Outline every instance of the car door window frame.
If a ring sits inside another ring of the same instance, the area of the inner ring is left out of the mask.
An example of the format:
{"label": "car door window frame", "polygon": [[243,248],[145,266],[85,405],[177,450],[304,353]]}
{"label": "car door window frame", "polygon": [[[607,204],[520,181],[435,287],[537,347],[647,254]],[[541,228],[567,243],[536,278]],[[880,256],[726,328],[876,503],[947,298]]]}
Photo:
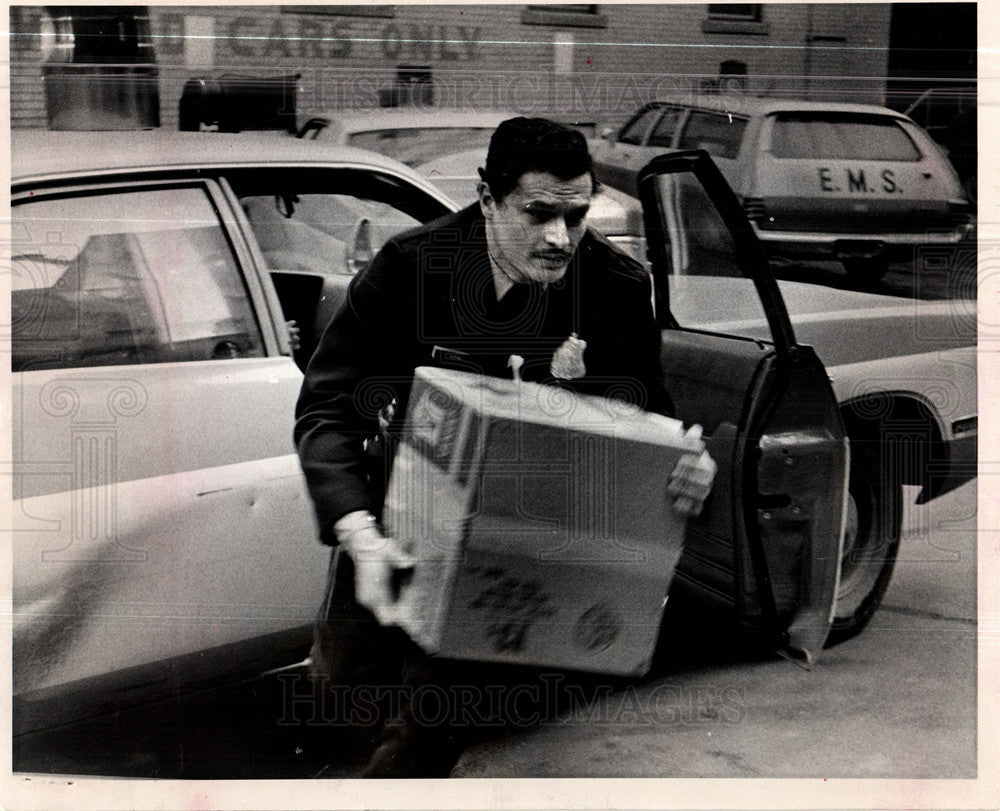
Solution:
{"label": "car door window frame", "polygon": [[[336,192],[327,186],[326,181],[316,179],[319,175],[325,178],[335,173],[369,175],[373,181],[407,186],[414,193],[422,196],[421,204],[439,210],[431,212],[431,219],[451,212],[454,205],[432,185],[426,186],[416,183],[410,178],[387,171],[381,168],[361,166],[355,164],[333,165],[327,164],[314,166],[298,164],[288,165],[276,163],[263,166],[240,166],[218,172],[219,184],[234,215],[234,219],[244,231],[244,236],[249,236],[248,242],[256,247],[253,228],[239,203],[244,183],[237,175],[251,175],[256,172],[266,171],[278,177],[287,177],[297,172],[308,176],[310,189],[316,193],[339,193],[359,197],[347,184],[341,192]],[[409,207],[392,202],[394,206],[404,213],[422,222],[430,221],[414,214]],[[260,183],[261,188],[270,188],[269,184]]]}
{"label": "car door window frame", "polygon": [[270,318],[266,325],[262,314],[270,312],[265,291],[254,268],[254,260],[243,235],[238,227],[229,202],[216,178],[164,177],[152,177],[121,180],[117,178],[99,179],[82,178],[78,180],[14,186],[11,195],[11,207],[52,199],[64,199],[112,194],[139,193],[167,189],[194,189],[202,192],[215,213],[220,230],[231,252],[237,272],[246,292],[249,306],[265,358],[282,353]]}
{"label": "car door window frame", "polygon": [[[439,209],[423,220],[407,207],[399,206],[400,210],[420,221],[425,222],[453,211],[454,204],[432,186],[426,187],[407,177],[379,168],[360,166],[356,164],[326,164],[314,166],[298,164],[282,164],[276,163],[261,166],[245,165],[219,170],[217,177],[220,193],[227,202],[227,211],[232,216],[233,228],[238,230],[248,255],[247,269],[253,269],[254,280],[260,288],[264,304],[279,337],[280,354],[294,356],[288,337],[285,317],[278,293],[271,276],[272,270],[283,270],[270,267],[251,222],[241,203],[241,193],[248,190],[244,186],[258,187],[262,190],[272,188],[271,183],[262,179],[257,184],[252,180],[244,181],[241,176],[250,178],[257,173],[265,172],[273,175],[276,183],[280,180],[294,183],[294,173],[307,173],[309,177],[309,188],[329,192],[333,191],[326,179],[333,174],[365,173],[372,176],[372,180],[406,185],[415,195],[423,195],[423,205]],[[353,194],[350,184],[344,184],[344,193]]]}
{"label": "car door window frame", "polygon": [[[742,274],[753,281],[771,334],[771,340],[779,356],[787,356],[794,352],[796,345],[794,331],[775,278],[769,270],[764,253],[739,200],[710,156],[704,150],[691,150],[656,156],[638,174],[637,183],[644,213],[648,247],[655,277],[670,265],[669,244],[663,239],[650,239],[651,235],[664,230],[660,220],[660,209],[655,182],[658,176],[666,174],[676,175],[691,174],[701,185],[733,239],[736,265]],[[682,329],[670,311],[669,286],[666,278],[654,278],[654,289],[657,300],[656,312],[663,328]]]}

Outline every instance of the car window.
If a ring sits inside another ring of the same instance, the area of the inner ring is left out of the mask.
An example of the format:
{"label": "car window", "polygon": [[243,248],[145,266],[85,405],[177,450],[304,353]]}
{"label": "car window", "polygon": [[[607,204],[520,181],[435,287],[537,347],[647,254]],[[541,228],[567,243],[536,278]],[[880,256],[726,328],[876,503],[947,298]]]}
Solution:
{"label": "car window", "polygon": [[771,138],[771,153],[778,158],[832,158],[899,161],[916,161],[920,159],[920,152],[903,128],[890,116],[861,115],[827,112],[781,113],[775,117]]}
{"label": "car window", "polygon": [[684,174],[665,174],[656,177],[656,196],[662,230],[659,236],[666,242],[665,271],[668,276],[670,312],[681,327],[735,335],[761,340],[772,340],[761,300],[755,289],[753,280],[744,276],[737,260],[734,240],[717,209],[699,182],[692,176]]}
{"label": "car window", "polygon": [[14,239],[12,272],[13,370],[18,371],[40,365],[51,368],[206,360],[264,355],[263,344],[241,273],[212,203],[202,188],[160,188],[141,191],[107,193],[35,200],[15,206],[11,214]]}
{"label": "car window", "polygon": [[228,170],[223,182],[240,201],[269,268],[273,270],[302,271],[326,275],[357,272],[384,242],[401,231],[439,217],[452,210],[448,205],[408,179],[363,168],[329,168],[318,166],[286,167],[258,166]]}
{"label": "car window", "polygon": [[324,193],[308,193],[293,195],[262,195],[241,197],[241,202],[270,269],[309,271],[317,273],[354,273],[359,267],[350,265],[359,244],[364,243],[362,252],[368,254],[366,261],[390,238],[401,231],[420,224],[419,220],[389,203],[346,194]]}
{"label": "car window", "polygon": [[660,114],[660,108],[652,108],[638,115],[622,129],[621,133],[618,138],[619,143],[634,145],[643,145],[646,135],[655,118]]}
{"label": "car window", "polygon": [[495,128],[470,127],[439,127],[391,128],[352,133],[347,138],[348,145],[386,155],[411,167],[424,163],[437,155],[482,147],[485,152]]}
{"label": "car window", "polygon": [[676,108],[669,108],[656,124],[650,136],[649,142],[649,146],[664,148],[672,147],[678,126],[683,116],[683,110]]}
{"label": "car window", "polygon": [[738,155],[744,132],[747,124],[747,120],[726,114],[694,111],[689,117],[680,137],[679,149],[704,149],[714,156],[731,159],[735,159]]}
{"label": "car window", "polygon": [[587,217],[588,227],[601,233],[622,250],[642,265],[647,265],[646,242],[643,227],[642,204],[637,198],[610,186],[603,186],[592,198]]}

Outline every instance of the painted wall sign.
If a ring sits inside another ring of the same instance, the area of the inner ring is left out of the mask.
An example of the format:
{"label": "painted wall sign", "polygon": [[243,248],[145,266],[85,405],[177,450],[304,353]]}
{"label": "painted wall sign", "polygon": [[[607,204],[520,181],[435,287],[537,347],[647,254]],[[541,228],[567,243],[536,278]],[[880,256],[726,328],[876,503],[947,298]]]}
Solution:
{"label": "painted wall sign", "polygon": [[473,61],[481,34],[480,28],[463,25],[404,23],[391,20],[380,26],[377,32],[361,31],[353,21],[279,17],[269,20],[254,16],[240,16],[229,21],[218,44],[220,54],[229,53],[237,57],[251,57],[313,59],[344,59],[354,56],[377,56],[392,60]]}

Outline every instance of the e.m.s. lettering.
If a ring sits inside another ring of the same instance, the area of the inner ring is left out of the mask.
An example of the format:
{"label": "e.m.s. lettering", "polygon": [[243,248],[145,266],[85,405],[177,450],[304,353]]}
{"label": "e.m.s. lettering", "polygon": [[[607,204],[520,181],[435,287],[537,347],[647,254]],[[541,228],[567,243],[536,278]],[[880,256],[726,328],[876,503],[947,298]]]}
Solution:
{"label": "e.m.s. lettering", "polygon": [[827,167],[818,167],[817,174],[821,191],[827,193],[837,193],[846,189],[850,193],[876,193],[881,192],[887,194],[902,193],[903,190],[898,183],[893,169],[883,169],[880,174],[879,180],[870,184],[869,178],[863,169],[856,170],[849,168],[844,169],[845,174],[844,185],[839,185],[835,182],[833,169]]}

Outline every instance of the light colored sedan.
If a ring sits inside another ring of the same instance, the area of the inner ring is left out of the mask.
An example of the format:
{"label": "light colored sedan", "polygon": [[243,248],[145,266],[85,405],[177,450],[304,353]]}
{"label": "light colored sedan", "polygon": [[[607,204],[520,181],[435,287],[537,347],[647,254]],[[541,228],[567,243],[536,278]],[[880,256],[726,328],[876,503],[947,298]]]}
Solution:
{"label": "light colored sedan", "polygon": [[[303,659],[325,583],[329,554],[320,544],[292,441],[293,413],[304,364],[332,310],[322,288],[345,284],[371,258],[370,243],[454,209],[434,187],[382,155],[259,134],[15,132],[13,136],[12,407],[10,422],[14,442],[13,593],[15,732],[39,728],[180,689],[179,685],[252,673]],[[299,323],[302,347],[293,359],[286,322]]]}
{"label": "light colored sedan", "polygon": [[[13,492],[13,724],[15,736],[205,684],[249,676],[303,660],[325,581],[329,552],[321,546],[291,438],[294,405],[308,355],[349,285],[386,238],[457,208],[432,183],[382,155],[276,136],[179,133],[15,133],[12,140],[12,390]],[[859,632],[877,608],[889,580],[899,539],[903,484],[919,485],[924,499],[971,475],[976,435],[974,302],[934,304],[787,286],[792,319],[745,217],[706,155],[654,165],[639,187],[654,228],[647,234],[663,343],[663,375],[681,418],[701,424],[720,475],[702,515],[690,522],[670,604],[692,603],[708,634],[736,625],[811,659],[830,641]],[[698,226],[712,226],[716,241],[678,239],[686,214],[673,203],[677,175],[706,189]],[[287,321],[299,322],[301,349],[292,349]]]}
{"label": "light colored sedan", "polygon": [[680,150],[703,149],[710,153],[740,199],[769,257],[791,260],[837,259],[857,281],[870,283],[884,276],[891,262],[910,259],[916,246],[951,246],[970,236],[973,206],[942,149],[909,118],[888,108],[866,105],[720,95],[691,98],[666,98],[641,106],[619,129],[591,142],[599,179],[634,194],[637,172],[656,155]]}
{"label": "light colored sedan", "polygon": [[362,110],[335,110],[312,118],[299,129],[299,138],[372,150],[393,158],[411,167],[423,163],[437,155],[463,149],[480,148],[485,153],[491,136],[501,122],[518,115],[514,112],[499,110],[478,111],[474,110],[453,111],[417,107]]}

